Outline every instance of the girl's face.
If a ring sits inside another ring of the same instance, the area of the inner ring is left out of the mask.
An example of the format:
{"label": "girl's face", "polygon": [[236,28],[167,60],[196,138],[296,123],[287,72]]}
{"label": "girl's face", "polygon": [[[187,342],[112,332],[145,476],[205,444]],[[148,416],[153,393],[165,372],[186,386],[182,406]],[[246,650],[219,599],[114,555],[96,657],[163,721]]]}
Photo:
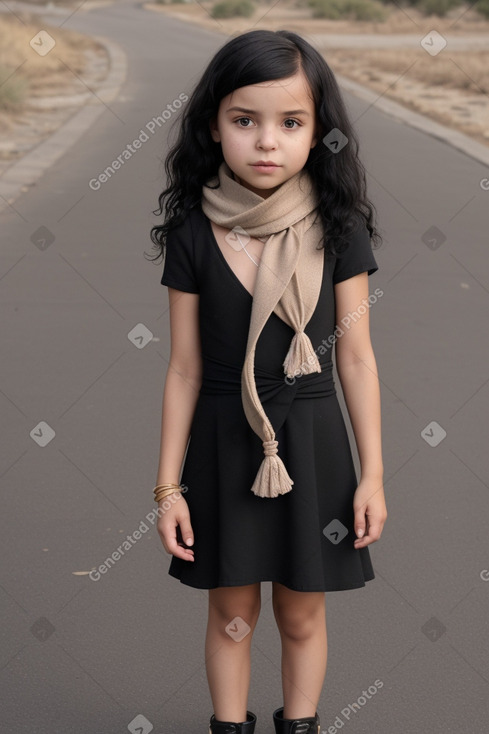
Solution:
{"label": "girl's face", "polygon": [[[302,71],[291,77],[239,88],[221,100],[217,117],[211,121],[210,128],[213,141],[221,143],[223,156],[238,182],[250,190],[265,198],[272,194],[279,186],[303,169],[311,149],[317,142],[316,132],[315,107],[306,78]],[[260,167],[259,162],[275,164]]]}

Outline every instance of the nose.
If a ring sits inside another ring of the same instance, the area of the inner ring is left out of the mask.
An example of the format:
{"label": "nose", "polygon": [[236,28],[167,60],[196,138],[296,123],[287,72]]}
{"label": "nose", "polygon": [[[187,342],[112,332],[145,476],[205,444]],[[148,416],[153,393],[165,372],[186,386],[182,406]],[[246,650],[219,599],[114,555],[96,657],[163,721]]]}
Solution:
{"label": "nose", "polygon": [[258,147],[268,150],[277,148],[277,140],[273,125],[265,125],[260,128],[257,143]]}

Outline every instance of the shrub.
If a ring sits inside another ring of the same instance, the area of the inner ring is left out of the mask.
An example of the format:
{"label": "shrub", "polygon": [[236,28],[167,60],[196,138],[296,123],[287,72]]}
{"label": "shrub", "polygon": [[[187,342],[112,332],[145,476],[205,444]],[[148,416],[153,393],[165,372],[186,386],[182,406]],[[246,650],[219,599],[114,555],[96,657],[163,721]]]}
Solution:
{"label": "shrub", "polygon": [[20,76],[14,76],[13,70],[2,65],[0,68],[0,110],[13,110],[21,106],[27,95],[29,86],[27,79]]}
{"label": "shrub", "polygon": [[345,4],[347,13],[353,13],[354,20],[365,21],[384,21],[387,17],[388,13],[381,3],[374,0],[346,0]]}
{"label": "shrub", "polygon": [[211,17],[216,18],[228,18],[240,16],[243,17],[249,17],[254,13],[255,7],[251,0],[224,0],[214,5],[211,12]]}
{"label": "shrub", "polygon": [[309,4],[312,9],[312,17],[324,18],[336,20],[342,17],[342,0],[309,0]]}
{"label": "shrub", "polygon": [[487,19],[489,19],[489,0],[478,0],[474,6],[475,10],[477,10],[481,15]]}
{"label": "shrub", "polygon": [[313,11],[313,17],[330,19],[335,20],[345,17],[350,17],[355,20],[364,21],[384,21],[387,17],[388,13],[381,3],[376,0],[309,0],[309,4]]}
{"label": "shrub", "polygon": [[416,4],[422,13],[427,16],[431,15],[435,15],[439,17],[444,17],[450,9],[461,4],[461,0],[420,0]]}

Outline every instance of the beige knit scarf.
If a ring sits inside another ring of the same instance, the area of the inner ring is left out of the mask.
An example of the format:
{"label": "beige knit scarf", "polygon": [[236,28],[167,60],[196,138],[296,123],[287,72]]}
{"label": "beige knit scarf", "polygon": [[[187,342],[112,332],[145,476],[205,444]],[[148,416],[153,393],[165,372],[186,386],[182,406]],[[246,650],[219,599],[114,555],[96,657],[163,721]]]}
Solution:
{"label": "beige knit scarf", "polygon": [[220,185],[215,190],[203,185],[202,210],[211,221],[226,228],[258,238],[268,236],[263,250],[256,277],[246,352],[241,381],[241,390],[244,412],[251,427],[262,440],[265,455],[251,490],[260,497],[276,497],[291,491],[293,483],[282,460],[278,455],[278,443],[275,439],[275,433],[260,401],[255,383],[254,362],[256,345],[262,330],[273,311],[295,331],[283,363],[285,375],[289,378],[322,371],[309,338],[303,331],[316,307],[321,287],[325,251],[318,248],[321,232],[321,225],[311,178],[305,169],[295,174],[266,199],[253,192],[234,180],[232,170],[222,161],[217,175],[208,181],[211,186]]}

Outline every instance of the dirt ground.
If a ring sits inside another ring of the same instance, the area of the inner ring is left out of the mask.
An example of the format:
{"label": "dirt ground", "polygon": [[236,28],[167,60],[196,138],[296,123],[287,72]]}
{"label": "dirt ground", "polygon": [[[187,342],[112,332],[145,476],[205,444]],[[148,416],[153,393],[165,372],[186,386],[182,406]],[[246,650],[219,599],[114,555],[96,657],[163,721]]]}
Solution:
{"label": "dirt ground", "polygon": [[[0,109],[0,174],[29,150],[53,133],[82,106],[93,97],[93,91],[108,73],[109,61],[105,48],[92,39],[74,32],[39,23],[32,14],[21,13],[16,17],[0,14],[0,83],[5,87],[2,91],[6,109]],[[42,51],[52,45],[54,39],[55,45],[42,57],[33,46]],[[41,39],[38,34],[40,27],[49,34]]]}

